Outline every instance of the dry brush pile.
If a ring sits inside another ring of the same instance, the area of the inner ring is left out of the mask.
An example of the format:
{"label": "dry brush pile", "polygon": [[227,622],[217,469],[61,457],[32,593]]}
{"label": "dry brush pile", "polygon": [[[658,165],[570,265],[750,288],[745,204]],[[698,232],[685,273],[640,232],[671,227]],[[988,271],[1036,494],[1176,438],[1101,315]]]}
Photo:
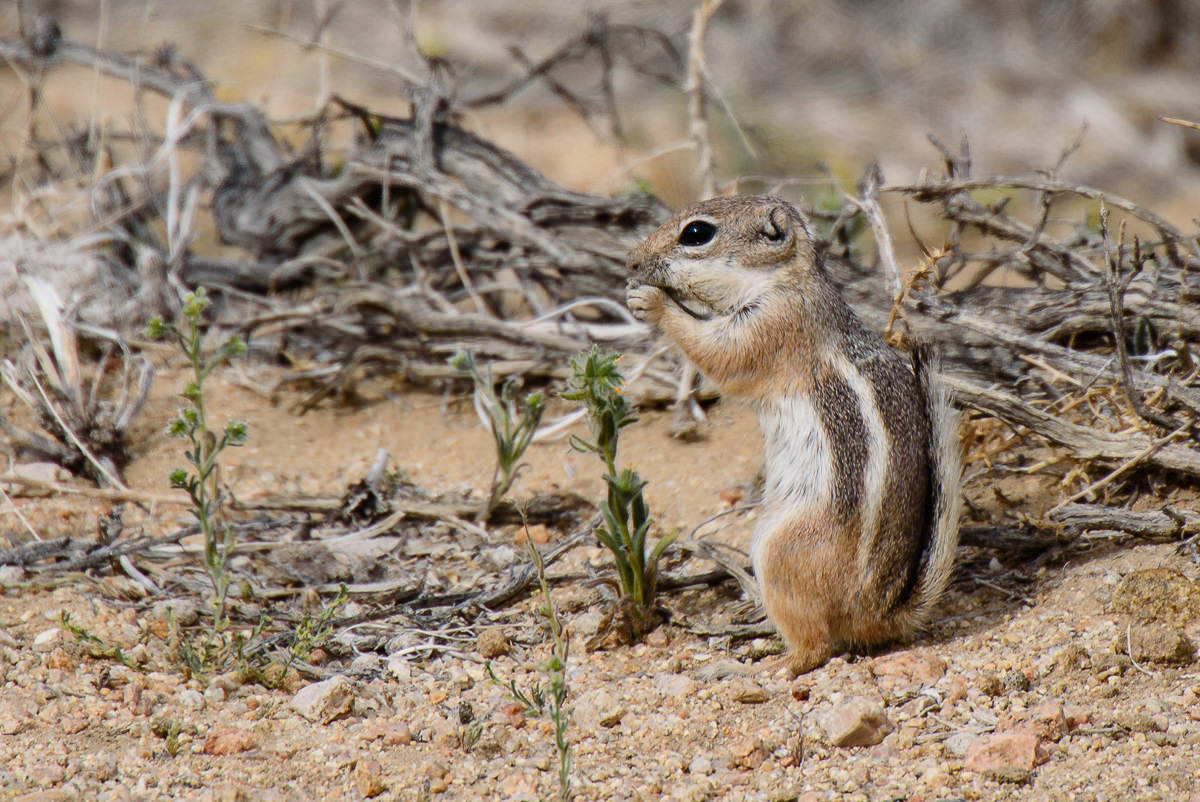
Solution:
{"label": "dry brush pile", "polygon": [[[286,363],[285,380],[307,390],[302,407],[334,402],[372,370],[424,384],[460,380],[448,358],[465,350],[495,375],[551,382],[565,377],[570,357],[593,344],[626,353],[640,404],[666,403],[692,390],[693,374],[624,309],[625,254],[668,210],[648,193],[603,198],[568,191],[463,126],[460,111],[504,100],[530,82],[543,81],[587,115],[597,112],[555,75],[561,64],[593,57],[603,63],[605,109],[616,121],[611,70],[639,70],[690,92],[693,141],[702,165],[709,165],[699,15],[689,57],[681,58],[667,36],[601,21],[501,91],[469,98],[430,60],[423,74],[396,73],[412,104],[408,117],[386,117],[339,97],[289,131],[294,146],[255,104],[220,101],[205,78],[167,48],[147,58],[128,58],[48,35],[0,42],[0,56],[29,78],[33,105],[46,72],[75,65],[130,83],[144,113],[121,131],[30,132],[28,147],[6,176],[20,202],[5,249],[65,248],[77,262],[70,272],[30,257],[9,281],[8,337],[24,344],[3,377],[18,399],[36,410],[40,433],[3,421],[13,445],[84,471],[121,499],[120,448],[97,449],[119,439],[143,399],[150,378],[136,355],[140,325],[153,314],[177,316],[183,290],[204,285],[216,300],[214,326],[241,334],[257,357]],[[966,142],[956,153],[940,145],[942,168],[914,185],[888,185],[875,167],[830,210],[814,210],[829,268],[864,319],[899,342],[919,337],[941,345],[958,404],[973,411],[967,436],[973,481],[1021,474],[1043,477],[1058,496],[1047,509],[976,510],[967,545],[1004,554],[1029,553],[1120,533],[1176,539],[1195,548],[1200,515],[1186,506],[1200,472],[1197,427],[1200,416],[1200,250],[1196,237],[1133,202],[1059,178],[1063,165],[1027,176],[974,176]],[[236,526],[242,555],[272,549],[272,566],[232,563],[255,583],[255,601],[235,603],[234,618],[249,621],[304,592],[335,593],[342,582],[361,607],[336,623],[355,648],[419,654],[458,648],[479,616],[525,592],[535,575],[513,551],[487,540],[476,499],[435,498],[387,474],[384,458],[342,499],[293,499],[240,507]],[[0,553],[0,562],[45,571],[122,569],[147,593],[203,591],[196,575],[166,583],[162,567],[192,529],[154,539],[123,534],[119,520],[91,536],[19,545]],[[125,390],[105,407],[77,368],[54,368],[79,359],[74,337],[108,348],[99,365],[121,357]],[[587,538],[589,516],[578,499],[535,499],[524,515],[569,531],[546,562]],[[53,338],[51,351],[22,335],[20,293],[52,286],[66,301],[35,305]],[[885,207],[902,207],[926,256],[914,270],[899,266]],[[329,575],[322,549],[348,547],[354,559],[376,566],[371,575]],[[725,570],[703,573],[689,565],[661,579],[661,588],[727,579]],[[469,583],[430,578],[430,564],[440,560]],[[714,557],[714,550],[684,538],[676,553]],[[518,511],[499,506],[491,522],[518,521]],[[333,130],[354,130],[350,145],[333,147]],[[150,108],[164,110],[165,127],[150,123]],[[85,293],[71,280],[90,276]],[[658,73],[643,55],[656,51]]]}

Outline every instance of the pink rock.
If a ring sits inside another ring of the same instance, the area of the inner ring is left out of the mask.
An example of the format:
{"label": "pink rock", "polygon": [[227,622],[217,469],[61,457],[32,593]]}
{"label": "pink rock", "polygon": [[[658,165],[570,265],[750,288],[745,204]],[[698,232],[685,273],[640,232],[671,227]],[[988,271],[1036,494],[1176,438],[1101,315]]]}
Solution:
{"label": "pink rock", "polygon": [[382,778],[382,767],[379,761],[369,758],[360,758],[356,763],[354,771],[354,782],[361,797],[370,798],[380,795],[387,787]]}
{"label": "pink rock", "polygon": [[753,771],[757,769],[768,756],[759,739],[749,736],[735,741],[730,748],[730,753],[734,759],[734,764],[742,768]]}
{"label": "pink rock", "polygon": [[656,675],[653,679],[654,688],[661,696],[679,699],[688,697],[696,692],[697,684],[692,678],[684,674],[661,673]]}
{"label": "pink rock", "polygon": [[43,787],[49,787],[61,784],[65,778],[65,772],[62,767],[55,765],[46,765],[42,766],[34,766],[29,772],[29,778],[33,784]]}
{"label": "pink rock", "polygon": [[1091,712],[1088,708],[1081,705],[1066,705],[1064,708],[1064,714],[1068,728],[1072,729],[1092,721],[1092,716]]}
{"label": "pink rock", "polygon": [[869,669],[876,678],[890,680],[890,685],[918,684],[927,685],[941,678],[946,673],[946,661],[935,654],[924,654],[911,650],[907,650],[878,657],[870,663]]}
{"label": "pink rock", "polygon": [[383,744],[388,747],[401,745],[408,745],[412,740],[412,734],[409,725],[404,721],[399,721],[386,724],[383,731]]}
{"label": "pink rock", "polygon": [[529,773],[513,773],[506,776],[501,779],[498,786],[501,795],[508,798],[535,794],[538,789],[537,777]]}
{"label": "pink rock", "polygon": [[1041,740],[1058,741],[1069,729],[1063,705],[1058,702],[1052,701],[1040,704],[1029,711],[1026,722],[1022,725],[1021,729],[1033,734]]}
{"label": "pink rock", "polygon": [[27,716],[7,714],[0,714],[0,734],[5,735],[16,735],[24,732],[33,726],[33,720]]}
{"label": "pink rock", "polygon": [[982,735],[973,742],[967,752],[965,766],[967,770],[985,772],[1030,771],[1047,758],[1041,747],[1039,738],[1030,732],[1010,731]]}
{"label": "pink rock", "polygon": [[231,755],[251,750],[258,746],[256,740],[250,732],[243,730],[231,728],[226,728],[213,731],[206,739],[202,750],[204,754],[213,755]]}

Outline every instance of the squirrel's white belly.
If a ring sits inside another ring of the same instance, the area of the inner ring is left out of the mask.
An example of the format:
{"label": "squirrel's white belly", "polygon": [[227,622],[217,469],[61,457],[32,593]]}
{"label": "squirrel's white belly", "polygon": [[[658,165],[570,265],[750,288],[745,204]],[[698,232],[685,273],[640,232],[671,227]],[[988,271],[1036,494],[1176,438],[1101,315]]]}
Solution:
{"label": "squirrel's white belly", "polygon": [[757,577],[763,577],[762,561],[767,540],[785,524],[816,507],[828,505],[831,498],[833,471],[831,448],[816,409],[809,399],[801,394],[760,401],[756,406],[765,444],[764,487],[761,515],[752,535],[751,560]]}

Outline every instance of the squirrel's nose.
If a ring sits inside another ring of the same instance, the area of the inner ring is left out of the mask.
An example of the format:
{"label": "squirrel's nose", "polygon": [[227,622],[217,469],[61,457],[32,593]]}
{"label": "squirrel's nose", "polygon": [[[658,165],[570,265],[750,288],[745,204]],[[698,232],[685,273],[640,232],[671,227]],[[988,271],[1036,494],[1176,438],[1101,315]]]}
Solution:
{"label": "squirrel's nose", "polygon": [[635,274],[643,271],[645,265],[647,253],[647,243],[644,241],[629,251],[625,262],[627,270]]}

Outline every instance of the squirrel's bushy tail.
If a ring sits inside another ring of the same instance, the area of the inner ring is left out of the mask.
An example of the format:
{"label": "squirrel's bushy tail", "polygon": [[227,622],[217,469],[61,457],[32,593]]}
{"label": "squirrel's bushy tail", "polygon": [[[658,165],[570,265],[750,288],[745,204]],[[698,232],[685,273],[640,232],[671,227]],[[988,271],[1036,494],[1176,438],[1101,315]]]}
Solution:
{"label": "squirrel's bushy tail", "polygon": [[913,629],[925,623],[934,605],[946,588],[952,575],[959,537],[959,528],[962,503],[962,461],[958,431],[959,415],[950,403],[949,391],[942,376],[939,354],[929,344],[922,344],[913,349],[913,365],[918,387],[925,400],[931,429],[929,448],[932,511],[926,549],[922,556],[919,576],[909,607],[909,618]]}

